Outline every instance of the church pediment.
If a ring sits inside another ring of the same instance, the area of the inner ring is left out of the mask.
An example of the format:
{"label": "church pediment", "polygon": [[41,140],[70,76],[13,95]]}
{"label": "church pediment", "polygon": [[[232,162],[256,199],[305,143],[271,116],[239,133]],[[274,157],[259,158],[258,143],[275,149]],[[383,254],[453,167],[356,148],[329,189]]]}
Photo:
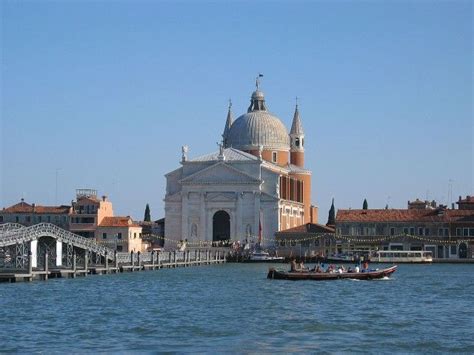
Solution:
{"label": "church pediment", "polygon": [[197,172],[181,180],[180,183],[184,185],[217,184],[215,185],[230,184],[259,184],[260,180],[244,172],[243,172],[232,166],[223,162],[220,162]]}
{"label": "church pediment", "polygon": [[218,192],[214,193],[207,193],[206,196],[206,200],[210,202],[224,202],[235,201],[236,199],[236,194],[233,192]]}

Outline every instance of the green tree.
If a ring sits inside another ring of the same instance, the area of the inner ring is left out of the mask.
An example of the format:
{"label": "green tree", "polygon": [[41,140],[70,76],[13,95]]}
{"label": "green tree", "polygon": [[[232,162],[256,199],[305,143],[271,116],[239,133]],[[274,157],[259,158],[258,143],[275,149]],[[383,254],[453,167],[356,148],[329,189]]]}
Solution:
{"label": "green tree", "polygon": [[327,225],[335,225],[335,214],[334,197],[332,200],[332,204],[330,209],[329,212]]}
{"label": "green tree", "polygon": [[151,217],[149,204],[147,203],[146,205],[144,217],[144,221],[147,222],[151,222]]}
{"label": "green tree", "polygon": [[363,205],[363,209],[366,210],[368,209],[368,204],[367,199],[364,199]]}

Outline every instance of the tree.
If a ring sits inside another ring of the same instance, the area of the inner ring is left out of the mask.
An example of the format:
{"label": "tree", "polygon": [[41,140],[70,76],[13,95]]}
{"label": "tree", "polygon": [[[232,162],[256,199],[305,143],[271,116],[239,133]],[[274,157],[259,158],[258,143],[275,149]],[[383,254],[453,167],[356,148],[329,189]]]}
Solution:
{"label": "tree", "polygon": [[151,217],[149,204],[147,203],[146,205],[144,217],[144,221],[147,222],[151,222]]}
{"label": "tree", "polygon": [[366,210],[368,209],[368,203],[366,199],[364,199],[363,205],[363,209]]}
{"label": "tree", "polygon": [[332,204],[330,209],[329,212],[327,225],[335,225],[335,212],[334,201],[334,197],[332,200]]}

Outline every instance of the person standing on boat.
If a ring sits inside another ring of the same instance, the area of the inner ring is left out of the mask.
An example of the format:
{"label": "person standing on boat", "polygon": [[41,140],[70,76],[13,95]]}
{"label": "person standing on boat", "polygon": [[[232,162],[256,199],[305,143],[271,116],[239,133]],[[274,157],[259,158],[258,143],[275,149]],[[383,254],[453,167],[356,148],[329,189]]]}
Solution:
{"label": "person standing on boat", "polygon": [[363,264],[363,270],[364,272],[368,272],[369,270],[369,264],[367,260],[365,260]]}
{"label": "person standing on boat", "polygon": [[292,258],[290,262],[290,271],[293,272],[297,271],[297,265],[295,259],[296,258]]}

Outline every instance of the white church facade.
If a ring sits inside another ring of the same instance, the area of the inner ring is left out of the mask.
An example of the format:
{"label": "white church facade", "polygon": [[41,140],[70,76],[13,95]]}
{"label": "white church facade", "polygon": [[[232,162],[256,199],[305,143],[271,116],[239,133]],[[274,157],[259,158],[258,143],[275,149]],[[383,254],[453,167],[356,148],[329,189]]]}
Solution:
{"label": "white church facade", "polygon": [[317,221],[317,208],[311,205],[311,171],[304,168],[304,134],[297,106],[290,134],[279,119],[267,111],[264,96],[258,88],[252,95],[249,111],[233,121],[230,106],[225,126],[222,144],[217,152],[188,160],[187,147],[183,147],[181,166],[166,175],[165,218],[165,238],[175,240],[187,240],[191,242],[248,241],[256,241],[259,237],[264,245],[273,245],[275,232],[304,224]]}

